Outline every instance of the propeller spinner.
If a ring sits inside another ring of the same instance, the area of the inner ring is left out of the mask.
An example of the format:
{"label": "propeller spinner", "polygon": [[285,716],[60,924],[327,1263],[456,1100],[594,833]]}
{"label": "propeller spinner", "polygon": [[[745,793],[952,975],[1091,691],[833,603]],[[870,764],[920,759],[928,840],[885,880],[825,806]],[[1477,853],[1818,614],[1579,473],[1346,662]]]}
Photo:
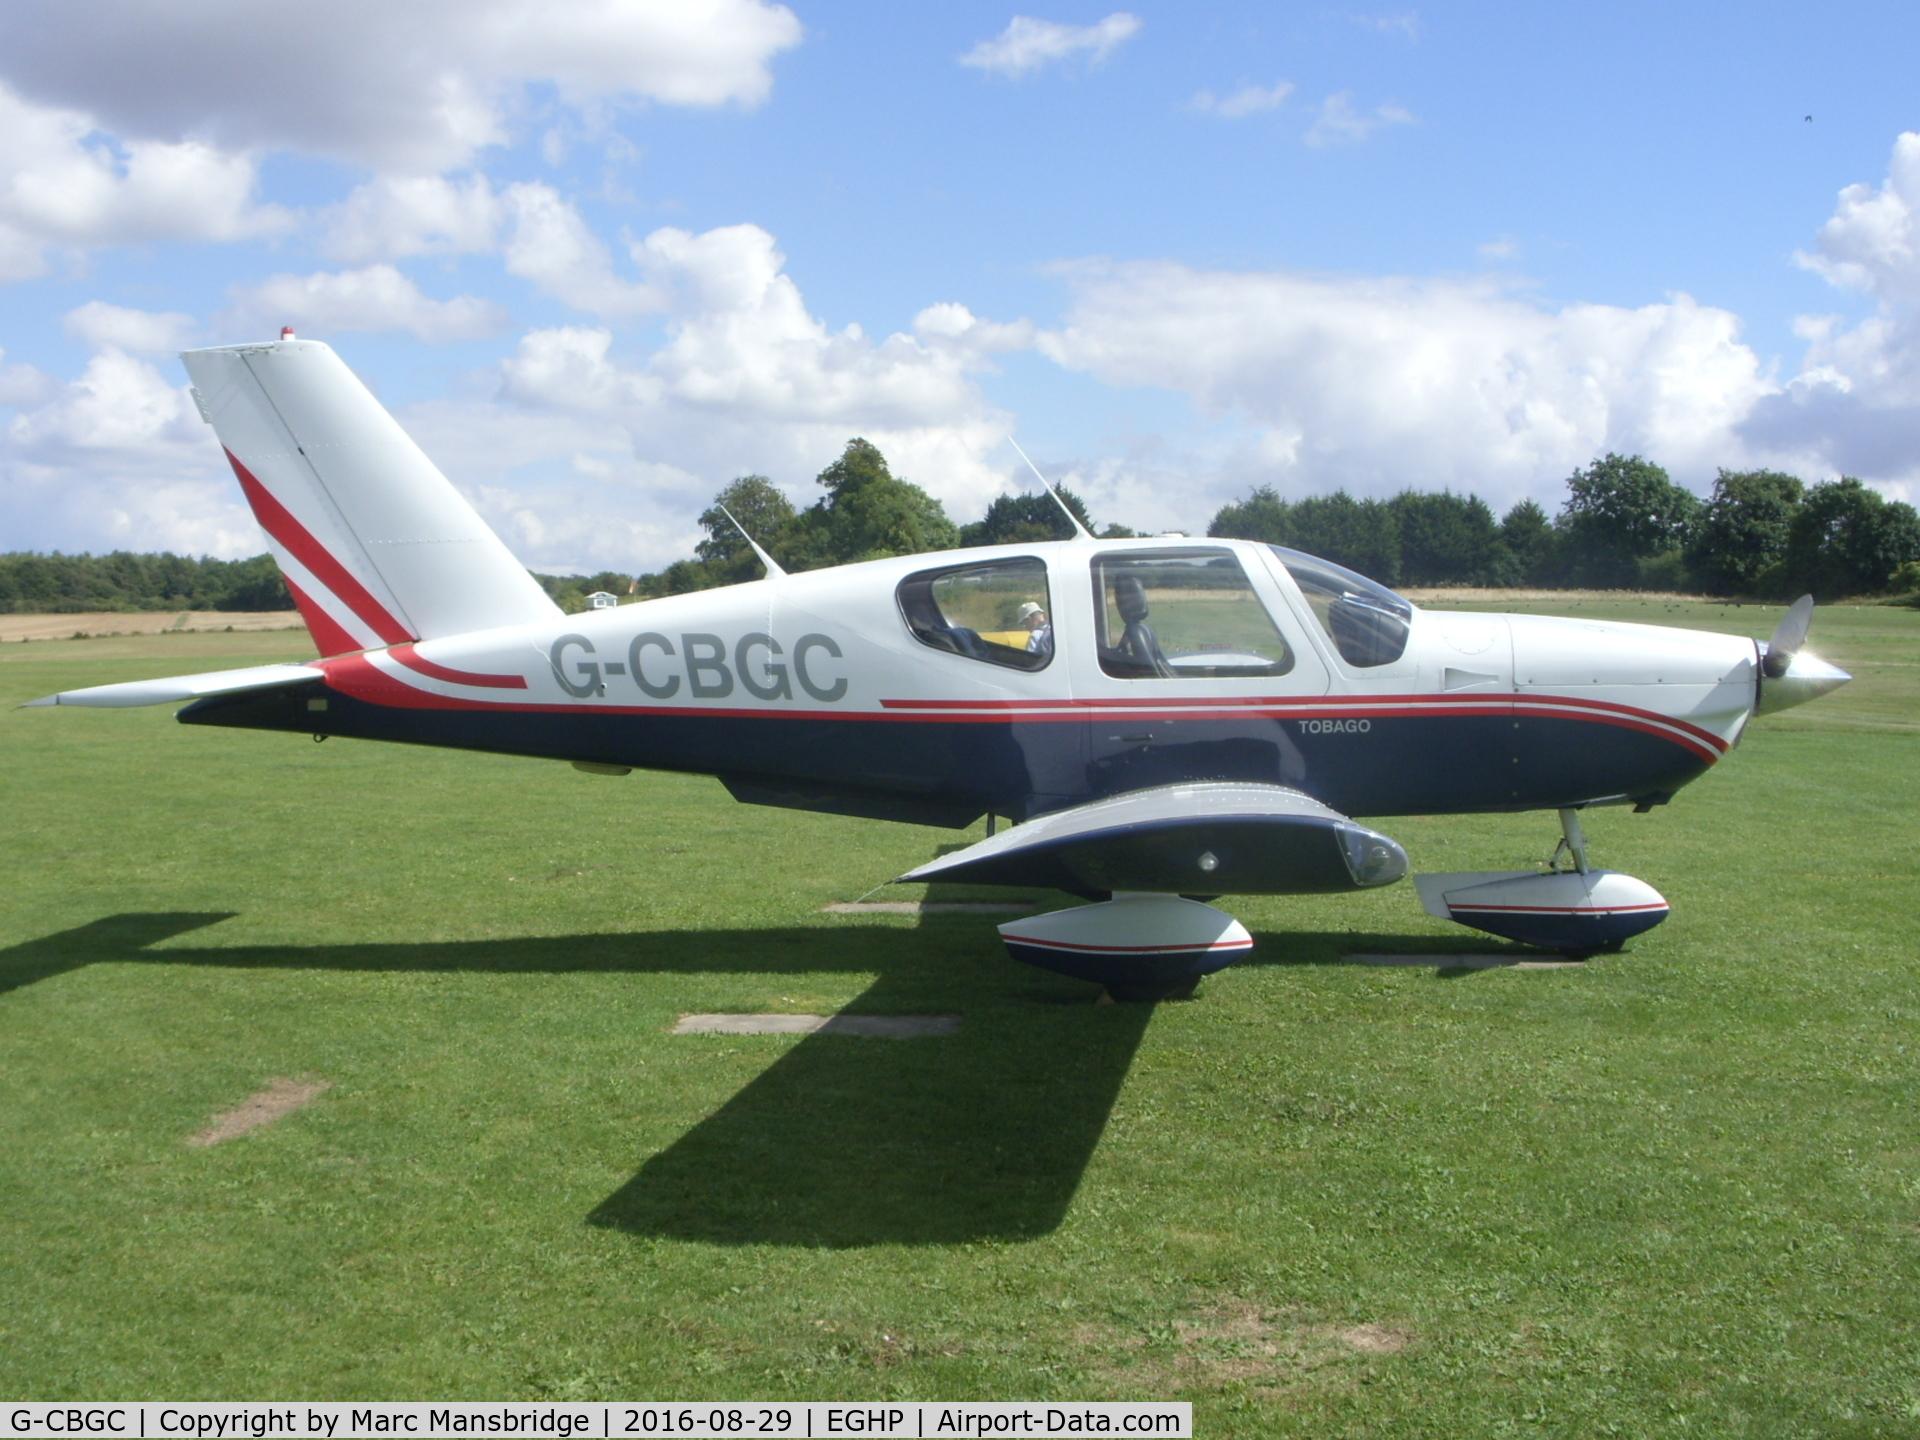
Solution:
{"label": "propeller spinner", "polygon": [[1810,626],[1815,601],[1811,595],[1803,595],[1791,605],[1764,649],[1761,661],[1761,677],[1754,714],[1759,715],[1774,713],[1818,698],[1849,682],[1852,676],[1803,649]]}

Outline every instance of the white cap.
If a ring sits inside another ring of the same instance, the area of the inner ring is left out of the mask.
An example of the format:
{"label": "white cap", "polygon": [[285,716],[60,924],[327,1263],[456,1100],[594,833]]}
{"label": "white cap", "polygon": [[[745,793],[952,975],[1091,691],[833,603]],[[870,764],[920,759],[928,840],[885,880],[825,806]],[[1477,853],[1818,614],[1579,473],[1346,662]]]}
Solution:
{"label": "white cap", "polygon": [[1036,603],[1030,601],[1022,604],[1018,613],[1018,617],[1022,622],[1034,616],[1044,614],[1042,607]]}

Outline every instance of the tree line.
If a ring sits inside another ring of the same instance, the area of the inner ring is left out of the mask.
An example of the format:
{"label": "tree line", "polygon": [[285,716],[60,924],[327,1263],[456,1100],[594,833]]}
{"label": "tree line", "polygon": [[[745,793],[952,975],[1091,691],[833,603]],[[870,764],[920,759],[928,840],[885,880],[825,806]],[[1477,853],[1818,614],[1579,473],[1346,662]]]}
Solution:
{"label": "tree line", "polygon": [[[1920,514],[1849,477],[1811,485],[1775,471],[1719,471],[1711,496],[1703,501],[1644,458],[1609,453],[1569,476],[1565,503],[1552,517],[1534,500],[1519,501],[1501,519],[1477,496],[1409,490],[1387,499],[1357,499],[1343,490],[1288,502],[1269,485],[1219,509],[1206,529],[1208,536],[1266,541],[1305,550],[1391,585],[1638,589],[1775,600],[1811,591],[1819,598],[1920,592]],[[812,506],[799,510],[764,476],[745,476],[729,484],[698,519],[706,534],[691,558],[635,578],[613,573],[545,582],[559,601],[581,605],[594,588],[642,597],[675,594],[756,578],[761,568],[729,513],[788,571],[944,548],[1070,538],[1074,530],[1054,500],[1045,494],[998,497],[979,522],[955,527],[935,498],[891,472],[877,446],[857,438],[817,479],[826,493]],[[1061,498],[1084,526],[1106,538],[1133,536],[1124,524],[1096,527],[1080,497],[1063,488]]]}
{"label": "tree line", "polygon": [[1810,592],[1820,599],[1920,591],[1920,514],[1849,477],[1813,485],[1776,471],[1719,471],[1711,496],[1703,502],[1643,457],[1609,454],[1569,476],[1567,501],[1551,519],[1534,500],[1521,501],[1499,521],[1478,497],[1410,490],[1385,500],[1357,499],[1343,492],[1288,502],[1267,486],[1216,513],[1207,534],[1290,545],[1357,570],[1389,585],[1584,588],[1686,591],[1720,596],[1777,599]]}
{"label": "tree line", "polygon": [[18,552],[0,554],[0,613],[72,613],[114,611],[260,611],[293,609],[293,602],[270,555],[232,561],[174,555],[117,551],[106,555]]}
{"label": "tree line", "polygon": [[[1643,457],[1608,454],[1568,477],[1566,501],[1553,517],[1532,499],[1519,502],[1500,519],[1477,496],[1410,490],[1386,499],[1358,499],[1343,491],[1289,501],[1266,485],[1219,509],[1206,529],[1208,536],[1266,541],[1305,550],[1391,585],[1638,589],[1777,599],[1811,591],[1818,599],[1920,592],[1920,514],[1849,477],[1810,485],[1780,471],[1721,471],[1704,502]],[[816,479],[823,493],[812,505],[798,508],[764,475],[732,480],[698,518],[704,533],[693,555],[652,573],[535,576],[565,611],[583,610],[596,590],[638,599],[685,593],[757,578],[763,571],[739,525],[789,572],[958,547],[1071,538],[1073,525],[1047,494],[1000,496],[977,522],[956,526],[937,499],[890,469],[878,446],[856,437]],[[108,556],[0,554],[0,611],[288,609],[293,604],[269,556],[233,561],[116,552]],[[1088,530],[1110,539],[1137,533],[1120,523],[1097,526],[1080,497],[1062,487],[1061,499]]]}

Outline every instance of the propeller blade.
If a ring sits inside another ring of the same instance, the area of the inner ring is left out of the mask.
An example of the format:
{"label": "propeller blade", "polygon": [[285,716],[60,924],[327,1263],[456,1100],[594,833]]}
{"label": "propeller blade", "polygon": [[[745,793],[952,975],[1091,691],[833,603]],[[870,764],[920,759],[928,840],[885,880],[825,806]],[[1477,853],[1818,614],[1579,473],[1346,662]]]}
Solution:
{"label": "propeller blade", "polygon": [[1762,666],[1763,675],[1770,679],[1779,679],[1785,674],[1795,655],[1806,642],[1815,602],[1811,594],[1801,597],[1793,603],[1777,627],[1768,643]]}

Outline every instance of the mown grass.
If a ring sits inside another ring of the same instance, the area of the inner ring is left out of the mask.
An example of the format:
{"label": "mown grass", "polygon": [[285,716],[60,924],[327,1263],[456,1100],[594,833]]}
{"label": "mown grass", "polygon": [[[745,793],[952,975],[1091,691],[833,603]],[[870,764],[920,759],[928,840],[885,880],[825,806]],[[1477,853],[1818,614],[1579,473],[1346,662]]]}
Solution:
{"label": "mown grass", "polygon": [[[1588,823],[1598,859],[1656,883],[1675,915],[1625,953],[1570,970],[1477,972],[1341,966],[1348,951],[1489,949],[1420,911],[1410,886],[1354,898],[1233,902],[1260,945],[1187,1005],[1096,1007],[1089,988],[1008,962],[984,918],[822,915],[955,839],[949,833],[740,807],[704,779],[584,776],[554,764],[180,727],[163,711],[6,711],[0,720],[6,894],[0,952],[0,1392],[35,1397],[1191,1397],[1203,1435],[1908,1435],[1920,1430],[1920,977],[1914,825],[1920,788],[1920,614],[1822,610],[1814,648],[1862,677],[1835,698],[1761,723],[1717,771],[1650,816],[1600,811]],[[9,646],[0,656],[0,703],[81,684],[294,657],[293,637],[205,635]],[[839,1009],[962,1012],[958,1036],[921,1040],[667,1035],[680,1011]],[[1503,866],[1545,857],[1556,835],[1549,816],[1391,821],[1421,870]],[[279,1124],[211,1150],[182,1141],[273,1077],[312,1073],[335,1087]],[[1768,632],[1777,610],[1628,605],[1617,617]]]}

